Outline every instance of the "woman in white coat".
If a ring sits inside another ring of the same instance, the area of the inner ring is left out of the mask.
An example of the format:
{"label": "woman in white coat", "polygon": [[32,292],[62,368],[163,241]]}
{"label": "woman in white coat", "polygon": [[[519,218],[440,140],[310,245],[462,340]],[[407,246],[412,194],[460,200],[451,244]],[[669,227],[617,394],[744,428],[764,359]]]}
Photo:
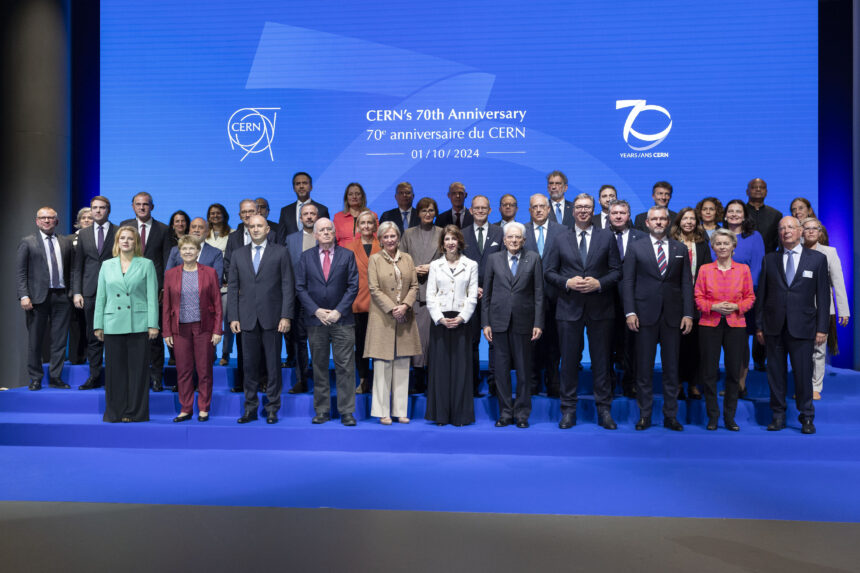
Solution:
{"label": "woman in white coat", "polygon": [[461,254],[465,247],[464,238],[459,228],[453,225],[447,225],[439,242],[444,256],[433,261],[430,265],[426,292],[427,306],[432,322],[429,352],[429,377],[425,418],[439,425],[451,424],[458,426],[474,423],[473,383],[470,329],[465,326],[472,317],[477,303],[478,289],[478,264]]}

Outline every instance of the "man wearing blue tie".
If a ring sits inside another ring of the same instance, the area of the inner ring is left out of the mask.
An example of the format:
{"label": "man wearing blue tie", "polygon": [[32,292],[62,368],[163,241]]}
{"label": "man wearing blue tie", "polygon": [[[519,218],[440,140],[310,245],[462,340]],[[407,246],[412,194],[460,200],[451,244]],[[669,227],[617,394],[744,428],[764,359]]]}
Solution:
{"label": "man wearing blue tie", "polygon": [[550,197],[550,206],[549,219],[555,222],[563,225],[569,228],[573,228],[574,222],[573,203],[565,199],[565,194],[568,188],[568,180],[566,175],[562,172],[556,170],[547,175],[547,190]]}
{"label": "man wearing blue tie", "polygon": [[396,188],[395,197],[398,207],[384,212],[380,218],[380,224],[387,221],[393,222],[399,227],[401,234],[408,228],[418,225],[420,221],[418,213],[413,207],[414,193],[412,185],[408,182],[404,181],[399,183]]}

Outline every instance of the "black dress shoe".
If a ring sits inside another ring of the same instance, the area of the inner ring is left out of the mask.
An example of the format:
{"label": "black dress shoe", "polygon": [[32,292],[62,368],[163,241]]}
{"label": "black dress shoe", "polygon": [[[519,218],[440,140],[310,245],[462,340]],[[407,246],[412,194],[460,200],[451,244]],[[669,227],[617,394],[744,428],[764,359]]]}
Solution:
{"label": "black dress shoe", "polygon": [[42,386],[40,380],[35,380],[35,379],[30,381],[28,387],[30,391],[36,391],[41,390]]}
{"label": "black dress shoe", "polygon": [[708,422],[706,428],[709,431],[716,431],[718,428],[718,423],[717,419],[713,418],[710,418]]}
{"label": "black dress shoe", "polygon": [[784,429],[786,425],[784,415],[774,415],[771,423],[766,427],[767,431],[778,431]]}
{"label": "black dress shoe", "polygon": [[519,428],[528,428],[529,424],[527,420],[521,420],[523,419],[516,421],[516,427]]}
{"label": "black dress shoe", "polygon": [[576,421],[577,421],[575,412],[570,412],[563,414],[562,418],[557,426],[561,429],[568,429],[576,425]]}
{"label": "black dress shoe", "polygon": [[175,417],[172,421],[175,423],[183,422],[188,421],[192,419],[192,414],[180,414],[179,416]]}
{"label": "black dress shoe", "polygon": [[611,412],[607,410],[599,413],[598,421],[598,425],[606,429],[611,430],[617,430],[617,425],[611,416]]}
{"label": "black dress shoe", "polygon": [[205,415],[198,414],[197,418],[198,422],[205,422],[209,421],[210,417],[208,414],[204,416]]}
{"label": "black dress shoe", "polygon": [[744,389],[739,389],[738,396],[739,399],[747,399],[748,397],[748,392],[746,388],[742,388]]}
{"label": "black dress shoe", "polygon": [[240,393],[244,392],[244,388],[241,386],[234,386],[230,388],[230,392],[233,393]]}
{"label": "black dress shoe", "polygon": [[287,393],[292,394],[307,393],[307,387],[306,383],[302,382],[298,382],[298,383],[289,389]]}
{"label": "black dress shoe", "polygon": [[740,430],[739,426],[736,423],[733,418],[729,418],[727,417],[725,418],[724,419],[724,424],[726,428],[727,429],[731,431],[736,431],[735,432]]}
{"label": "black dress shoe", "polygon": [[164,390],[162,381],[158,380],[160,381],[152,381],[151,386],[153,392],[160,392]]}
{"label": "black dress shoe", "polygon": [[282,363],[281,361],[281,366],[280,366],[282,369],[287,368],[289,368],[287,361],[283,361]]}
{"label": "black dress shoe", "polygon": [[266,423],[269,424],[276,424],[278,421],[278,416],[274,413],[269,413],[267,416]]}
{"label": "black dress shoe", "polygon": [[57,389],[68,389],[70,388],[69,384],[65,383],[65,382],[58,378],[52,378],[49,382],[49,387]]}
{"label": "black dress shoe", "polygon": [[673,431],[683,431],[683,427],[680,423],[676,418],[672,417],[673,418],[664,418],[663,426]]}
{"label": "black dress shoe", "polygon": [[85,383],[79,386],[77,390],[89,390],[94,389],[98,387],[98,381],[92,378],[88,378]]}
{"label": "black dress shoe", "polygon": [[341,416],[341,422],[343,426],[356,426],[357,422],[352,413],[346,413]]}
{"label": "black dress shoe", "polygon": [[316,414],[312,419],[312,424],[322,424],[330,421],[330,415],[328,412]]}
{"label": "black dress shoe", "polygon": [[240,417],[236,422],[240,424],[245,424],[254,421],[258,419],[256,412],[252,411],[245,411],[242,417]]}
{"label": "black dress shoe", "polygon": [[813,423],[812,418],[806,417],[801,417],[800,421],[802,425],[801,428],[801,433],[806,434],[816,434],[816,429]]}
{"label": "black dress shoe", "polygon": [[500,418],[495,422],[495,427],[505,427],[511,424],[514,421],[510,418]]}
{"label": "black dress shoe", "polygon": [[174,393],[178,393],[178,384],[175,385],[171,387],[171,391]]}
{"label": "black dress shoe", "polygon": [[680,388],[677,396],[677,400],[685,400],[688,398],[687,397],[683,389],[684,388]]}
{"label": "black dress shoe", "polygon": [[646,430],[651,427],[651,421],[650,417],[642,417],[636,422],[635,426],[635,430],[640,431]]}

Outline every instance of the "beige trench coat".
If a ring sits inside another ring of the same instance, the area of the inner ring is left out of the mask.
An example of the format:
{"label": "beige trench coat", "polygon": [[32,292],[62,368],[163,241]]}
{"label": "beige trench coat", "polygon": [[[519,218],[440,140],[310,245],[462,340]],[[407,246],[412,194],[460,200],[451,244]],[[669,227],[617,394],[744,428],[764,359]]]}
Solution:
{"label": "beige trench coat", "polygon": [[380,252],[370,256],[368,266],[368,283],[371,300],[364,353],[364,358],[373,358],[391,361],[395,358],[395,346],[397,357],[406,357],[421,354],[422,350],[417,326],[412,307],[420,290],[413,260],[409,255],[400,251],[400,259],[397,264],[402,274],[402,286],[399,303],[409,306],[406,323],[397,323],[391,313],[396,304],[396,281],[392,263],[388,262]]}

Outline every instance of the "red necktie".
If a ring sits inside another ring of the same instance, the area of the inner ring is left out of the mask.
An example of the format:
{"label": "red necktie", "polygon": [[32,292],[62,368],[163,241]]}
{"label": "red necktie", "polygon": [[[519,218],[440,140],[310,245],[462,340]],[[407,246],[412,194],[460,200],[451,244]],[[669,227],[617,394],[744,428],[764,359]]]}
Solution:
{"label": "red necktie", "polygon": [[330,251],[328,250],[324,250],[323,272],[325,280],[327,281],[329,276],[331,264]]}
{"label": "red necktie", "polygon": [[141,252],[145,251],[146,241],[146,225],[142,223],[141,228],[140,236],[141,242]]}

